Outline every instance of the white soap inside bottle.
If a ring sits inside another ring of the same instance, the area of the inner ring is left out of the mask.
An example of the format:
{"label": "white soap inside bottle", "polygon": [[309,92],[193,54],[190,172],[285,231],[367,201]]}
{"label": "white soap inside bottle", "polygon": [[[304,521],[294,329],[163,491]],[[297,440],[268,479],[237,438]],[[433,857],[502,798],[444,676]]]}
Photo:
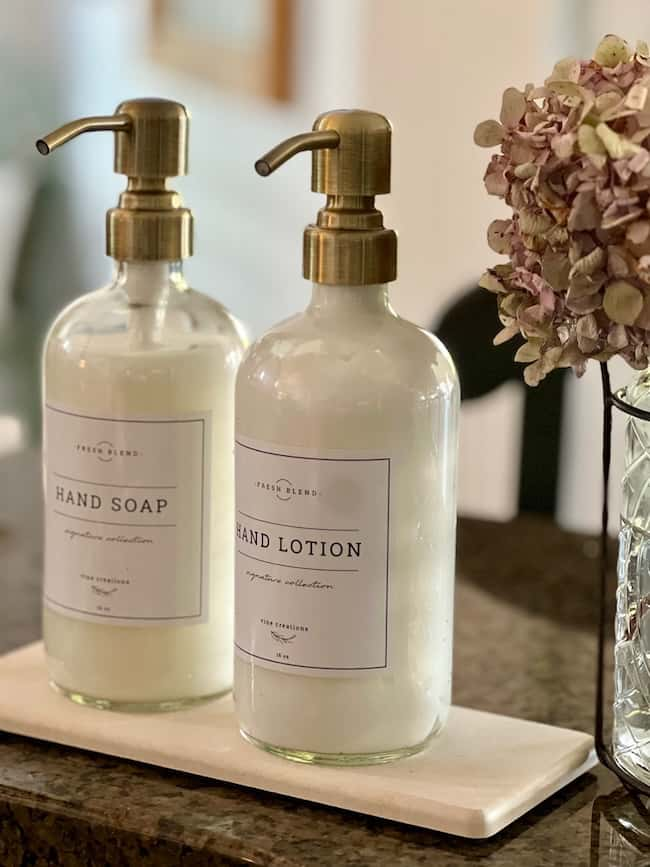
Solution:
{"label": "white soap inside bottle", "polygon": [[[232,448],[234,377],[245,344],[241,328],[220,303],[187,287],[179,261],[119,262],[112,284],[78,299],[59,316],[48,335],[43,360],[44,403],[89,417],[166,419],[204,412],[210,418],[209,477],[205,480],[212,500],[208,531],[208,621],[186,625],[178,622],[129,625],[101,622],[45,604],[43,616],[44,633],[50,680],[64,693],[78,702],[119,709],[149,710],[179,707],[229,690],[232,677],[232,569],[233,471]],[[53,447],[45,437],[44,475],[47,488]],[[183,562],[177,564],[177,580],[183,582]]]}

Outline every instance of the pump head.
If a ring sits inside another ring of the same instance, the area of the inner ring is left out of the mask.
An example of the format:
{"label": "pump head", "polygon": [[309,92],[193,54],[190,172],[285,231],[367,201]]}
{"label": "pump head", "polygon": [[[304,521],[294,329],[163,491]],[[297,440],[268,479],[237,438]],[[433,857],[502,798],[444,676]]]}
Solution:
{"label": "pump head", "polygon": [[305,228],[303,251],[303,276],[315,282],[336,285],[365,285],[389,282],[396,279],[397,237],[395,231],[384,228],[382,213],[375,208],[374,196],[390,192],[391,135],[392,129],[389,121],[381,114],[360,110],[338,110],[322,114],[315,121],[312,132],[297,135],[279,144],[255,163],[257,173],[266,177],[296,154],[303,151],[312,151],[312,191],[327,194],[326,205],[319,211],[316,224],[311,224]]}
{"label": "pump head", "polygon": [[44,156],[82,133],[107,130],[115,133],[114,171],[128,177],[127,189],[120,195],[119,206],[107,212],[106,234],[107,254],[122,261],[164,260],[173,261],[192,256],[193,234],[193,219],[191,211],[183,207],[179,194],[166,188],[167,178],[187,174],[187,162],[189,114],[183,105],[169,100],[148,98],[130,100],[119,104],[114,115],[82,118],[68,123],[36,142],[37,150]]}

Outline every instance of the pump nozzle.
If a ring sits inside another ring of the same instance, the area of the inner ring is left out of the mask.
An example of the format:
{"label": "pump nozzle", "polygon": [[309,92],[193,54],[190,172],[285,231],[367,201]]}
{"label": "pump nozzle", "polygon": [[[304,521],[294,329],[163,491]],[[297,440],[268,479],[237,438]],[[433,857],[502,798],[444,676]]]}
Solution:
{"label": "pump nozzle", "polygon": [[193,222],[191,212],[183,207],[179,195],[167,187],[167,178],[187,174],[187,160],[189,115],[182,104],[163,99],[136,99],[120,103],[114,115],[81,118],[64,125],[35,142],[40,154],[46,155],[82,133],[105,130],[115,132],[114,171],[128,176],[128,186],[120,197],[119,206],[107,212],[107,254],[121,261],[161,260],[174,261],[191,255]]}
{"label": "pump nozzle", "polygon": [[336,131],[326,130],[327,131],[310,132],[296,135],[280,143],[255,162],[255,170],[261,176],[265,177],[269,175],[291,158],[301,152],[337,148],[340,143],[340,137]]}
{"label": "pump nozzle", "polygon": [[303,276],[316,282],[343,285],[364,285],[387,282],[396,279],[396,233],[383,227],[382,213],[374,206],[374,195],[390,192],[390,161],[391,125],[385,117],[373,112],[358,110],[338,110],[319,115],[314,124],[313,131],[292,137],[277,145],[255,163],[255,171],[265,178],[294,155],[303,151],[312,151],[312,190],[327,194],[326,206],[320,210],[316,224],[305,229],[303,253]]}
{"label": "pump nozzle", "polygon": [[131,126],[131,118],[127,115],[112,115],[110,116],[95,116],[82,118],[65,124],[42,138],[36,141],[36,149],[43,155],[47,155],[57,148],[83,133],[97,131],[115,131],[128,130]]}

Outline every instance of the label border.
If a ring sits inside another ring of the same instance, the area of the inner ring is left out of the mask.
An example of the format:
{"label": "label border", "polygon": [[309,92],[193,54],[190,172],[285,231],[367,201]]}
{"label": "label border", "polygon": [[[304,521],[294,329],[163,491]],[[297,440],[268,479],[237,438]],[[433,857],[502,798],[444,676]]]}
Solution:
{"label": "label border", "polygon": [[[280,457],[304,460],[348,462],[387,462],[387,513],[386,544],[385,639],[384,665],[375,666],[358,666],[336,667],[303,665],[294,663],[278,662],[272,659],[255,654],[242,647],[234,641],[235,648],[248,657],[254,659],[259,659],[280,667],[285,666],[320,671],[360,672],[367,671],[388,671],[389,624],[389,585],[390,563],[390,517],[391,495],[391,457],[355,458],[345,458],[310,456],[280,453],[258,448],[248,445],[235,437],[235,445],[260,453]],[[235,577],[238,571],[235,567]]]}
{"label": "label border", "polygon": [[[206,463],[205,432],[206,418],[114,418],[88,415],[61,409],[48,403],[44,403],[44,408],[64,415],[95,421],[126,423],[159,424],[182,423],[201,423],[201,501],[200,544],[201,548],[199,582],[199,592],[200,608],[198,613],[163,617],[154,617],[119,615],[98,614],[87,610],[65,605],[55,600],[45,592],[45,585],[43,591],[43,599],[48,603],[50,608],[55,611],[59,608],[94,618],[133,621],[162,622],[179,621],[184,622],[190,620],[200,623],[204,622],[204,575],[206,560],[205,541],[205,467]],[[97,483],[80,481],[84,484],[92,485]],[[116,484],[110,487],[129,487]],[[46,508],[50,507],[46,501]]]}

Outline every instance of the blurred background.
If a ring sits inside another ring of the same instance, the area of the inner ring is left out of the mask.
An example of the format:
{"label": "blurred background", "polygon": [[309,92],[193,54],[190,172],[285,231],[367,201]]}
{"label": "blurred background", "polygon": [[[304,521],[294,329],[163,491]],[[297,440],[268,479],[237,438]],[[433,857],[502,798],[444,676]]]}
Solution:
{"label": "blurred background", "polygon": [[[503,88],[543,81],[557,58],[570,54],[590,56],[602,34],[615,31],[632,42],[650,38],[650,10],[645,0],[613,4],[607,0],[522,0],[514,5],[485,0],[137,0],[0,0],[0,185],[0,456],[39,442],[39,355],[46,328],[58,311],[73,298],[110,280],[112,264],[104,255],[104,211],[115,204],[125,180],[112,173],[112,134],[85,136],[46,159],[38,155],[32,142],[55,126],[82,115],[111,113],[122,99],[159,95],[185,103],[191,112],[190,175],[174,184],[196,215],[196,253],[185,269],[193,286],[219,298],[256,334],[307,304],[311,288],[301,279],[302,227],[313,219],[321,199],[310,192],[309,156],[293,160],[274,177],[262,182],[253,172],[254,159],[280,139],[309,128],[318,113],[332,108],[360,107],[381,111],[393,120],[393,194],[378,201],[388,224],[400,232],[399,278],[392,291],[398,313],[442,334],[458,361],[465,397],[462,412],[460,510],[466,514],[507,520],[522,509],[552,513],[568,528],[595,529],[599,517],[600,397],[597,366],[578,383],[572,375],[555,374],[533,394],[522,385],[509,345],[499,353],[490,346],[498,327],[493,296],[475,290],[480,273],[496,259],[484,240],[489,221],[505,212],[503,204],[485,194],[481,180],[490,153],[472,145],[476,122],[498,115]],[[633,373],[614,364],[614,381],[623,385]],[[613,478],[620,476],[621,448],[619,428]]]}

